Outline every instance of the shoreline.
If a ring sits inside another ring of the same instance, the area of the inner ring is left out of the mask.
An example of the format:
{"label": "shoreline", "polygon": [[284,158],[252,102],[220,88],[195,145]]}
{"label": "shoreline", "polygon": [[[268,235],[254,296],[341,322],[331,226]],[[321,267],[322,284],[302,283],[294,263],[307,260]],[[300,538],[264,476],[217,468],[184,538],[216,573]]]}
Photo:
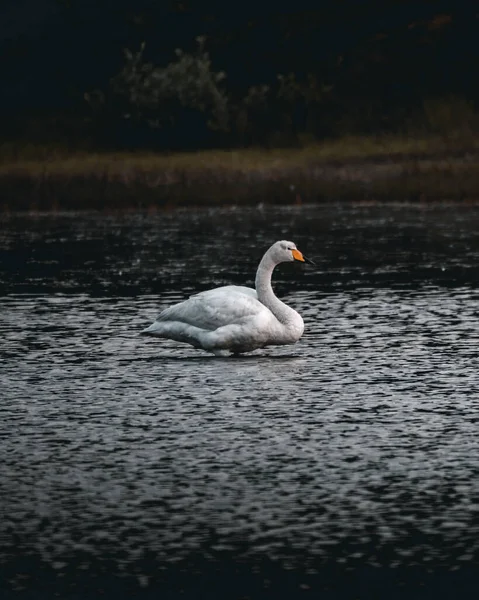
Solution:
{"label": "shoreline", "polygon": [[443,139],[416,140],[407,138],[381,139],[376,140],[348,138],[327,144],[292,149],[207,151],[167,155],[147,153],[81,153],[66,155],[52,153],[37,157],[4,159],[0,165],[0,211],[108,209],[154,209],[202,206],[314,204],[335,201],[419,202],[450,201],[475,201],[479,199],[479,142],[468,140],[468,145],[445,143]]}

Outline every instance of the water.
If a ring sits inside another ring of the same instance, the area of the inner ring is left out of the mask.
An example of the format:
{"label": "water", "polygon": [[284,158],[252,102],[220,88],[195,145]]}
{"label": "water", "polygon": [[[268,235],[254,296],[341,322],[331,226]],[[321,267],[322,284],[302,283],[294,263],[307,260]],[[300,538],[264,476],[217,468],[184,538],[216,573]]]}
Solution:
{"label": "water", "polygon": [[[0,512],[0,598],[227,598],[372,598],[475,597],[479,580],[479,325],[479,207],[332,206],[320,208],[180,211],[155,214],[2,215],[0,241]],[[306,333],[296,346],[266,349],[238,358],[219,358],[177,343],[137,336],[163,307],[200,290],[228,283],[251,285],[262,252],[276,239],[292,239],[318,266],[282,265],[274,272],[275,291],[304,316]]]}

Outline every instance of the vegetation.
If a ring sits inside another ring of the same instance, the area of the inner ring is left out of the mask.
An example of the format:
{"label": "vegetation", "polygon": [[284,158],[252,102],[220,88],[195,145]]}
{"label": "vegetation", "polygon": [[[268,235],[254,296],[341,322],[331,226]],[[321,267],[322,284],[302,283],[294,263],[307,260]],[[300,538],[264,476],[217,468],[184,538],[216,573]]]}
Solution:
{"label": "vegetation", "polygon": [[269,148],[298,146],[344,136],[398,135],[424,128],[423,134],[477,130],[476,110],[479,102],[479,82],[475,74],[479,65],[477,38],[479,19],[473,5],[413,0],[387,3],[327,0],[311,10],[300,2],[288,9],[244,2],[237,6],[191,0],[117,0],[113,5],[108,1],[59,0],[56,16],[46,23],[40,46],[35,36],[0,43],[4,64],[10,68],[0,103],[3,117],[0,138],[46,144],[63,139],[72,149],[85,144],[95,149],[175,151],[259,146]]}
{"label": "vegetation", "polygon": [[296,149],[261,149],[225,150],[164,154],[141,152],[69,153],[60,148],[31,147],[21,155],[12,147],[3,147],[3,163],[0,167],[0,206],[5,209],[151,208],[205,204],[256,204],[265,202],[294,203],[345,200],[393,201],[452,200],[477,200],[479,195],[479,143],[469,143],[467,151],[461,143],[440,137],[418,138],[382,137],[350,137]]}
{"label": "vegetation", "polygon": [[108,1],[56,0],[59,8],[43,33],[44,44],[26,36],[0,44],[5,63],[10,69],[0,104],[0,200],[5,207],[125,205],[231,201],[259,202],[267,195],[279,202],[348,198],[406,199],[479,197],[476,171],[479,122],[479,81],[475,76],[479,62],[477,41],[478,16],[472,7],[419,0],[381,4],[351,0],[324,2],[312,11],[298,4],[287,11],[245,2],[235,7],[207,1],[117,0],[114,10]]}

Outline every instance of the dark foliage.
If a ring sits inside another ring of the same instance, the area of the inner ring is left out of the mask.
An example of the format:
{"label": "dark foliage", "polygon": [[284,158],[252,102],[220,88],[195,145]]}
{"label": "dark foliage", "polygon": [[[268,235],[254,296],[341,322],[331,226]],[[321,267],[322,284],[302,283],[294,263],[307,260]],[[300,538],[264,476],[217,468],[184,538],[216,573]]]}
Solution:
{"label": "dark foliage", "polygon": [[[417,0],[386,2],[335,0],[313,3],[226,3],[186,0],[43,0],[46,15],[41,24],[0,38],[0,47],[6,82],[1,104],[3,139],[23,138],[38,141],[60,141],[75,145],[86,139],[95,146],[179,149],[219,146],[288,145],[342,134],[392,132],[412,127],[435,131],[476,131],[475,111],[479,96],[479,45],[479,12],[473,3]],[[26,11],[33,0],[23,0]]]}

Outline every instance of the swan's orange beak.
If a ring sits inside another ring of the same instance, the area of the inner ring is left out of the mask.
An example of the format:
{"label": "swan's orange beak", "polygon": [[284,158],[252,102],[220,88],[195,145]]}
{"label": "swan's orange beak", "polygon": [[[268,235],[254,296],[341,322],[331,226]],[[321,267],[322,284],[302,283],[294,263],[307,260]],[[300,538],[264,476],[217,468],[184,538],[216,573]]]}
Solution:
{"label": "swan's orange beak", "polygon": [[293,248],[292,253],[293,257],[295,260],[308,263],[312,265],[316,264],[310,259],[303,255],[299,250]]}
{"label": "swan's orange beak", "polygon": [[303,262],[305,262],[305,260],[302,254],[299,250],[295,249],[293,249],[292,252],[293,258],[296,260]]}

